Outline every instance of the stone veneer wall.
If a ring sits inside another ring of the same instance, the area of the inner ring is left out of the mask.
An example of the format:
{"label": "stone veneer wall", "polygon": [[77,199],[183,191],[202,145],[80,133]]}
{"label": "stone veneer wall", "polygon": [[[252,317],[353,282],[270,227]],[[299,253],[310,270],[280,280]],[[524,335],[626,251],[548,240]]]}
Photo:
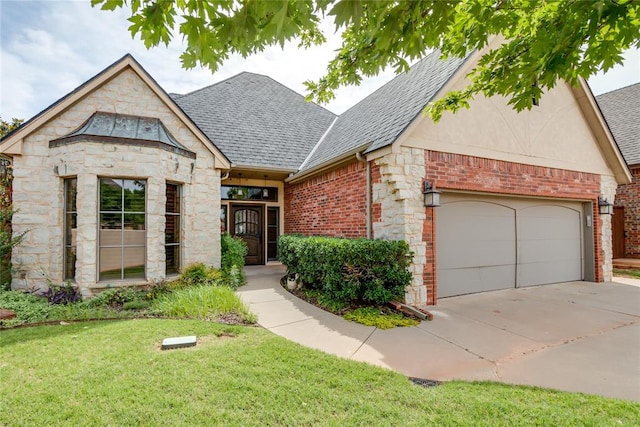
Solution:
{"label": "stone veneer wall", "polygon": [[625,256],[631,258],[640,258],[640,165],[635,165],[630,168],[632,176],[632,183],[619,186],[617,192],[615,205],[624,207],[625,254]]}
{"label": "stone veneer wall", "polygon": [[[602,253],[601,264],[601,276],[597,277],[598,281],[611,281],[613,277],[613,254],[612,215],[598,215],[600,223],[601,253]],[[614,202],[617,186],[617,182],[614,177],[605,176],[601,176],[600,193],[604,198],[610,202]],[[597,202],[594,204],[595,210],[598,210]]]}
{"label": "stone veneer wall", "polygon": [[375,160],[372,166],[372,219],[373,237],[377,239],[392,240],[406,240],[414,254],[413,264],[410,269],[413,275],[412,285],[406,290],[405,301],[409,304],[423,305],[429,299],[423,273],[427,267],[427,250],[431,249],[423,238],[423,227],[427,217],[427,209],[423,206],[422,187],[422,179],[424,175],[425,163],[424,151],[421,149],[402,147],[399,152],[393,152]]}
{"label": "stone veneer wall", "polygon": [[[86,296],[94,289],[105,287],[107,283],[97,282],[98,177],[147,179],[147,280],[153,280],[165,277],[164,238],[165,181],[182,184],[182,266],[199,261],[212,265],[220,264],[219,227],[220,189],[220,171],[215,168],[214,157],[134,72],[127,69],[46,124],[29,135],[23,142],[23,155],[14,157],[13,203],[18,212],[13,217],[14,232],[28,231],[24,242],[13,250],[14,287],[47,287],[47,279],[60,283],[63,279],[63,178],[76,176],[78,180],[77,210],[78,214],[76,282]],[[77,128],[96,111],[100,111],[159,118],[179,142],[198,155],[195,160],[159,149],[104,143],[82,142],[49,148],[49,141],[64,136]],[[125,283],[109,283],[116,286]]]}
{"label": "stone veneer wall", "polygon": [[284,215],[285,221],[284,230],[286,234],[299,233],[306,235],[317,235],[354,238],[359,237],[366,237],[367,232],[366,223],[366,164],[356,161],[320,174],[298,183],[285,185],[285,194]]}
{"label": "stone veneer wall", "polygon": [[388,154],[376,160],[372,172],[373,191],[372,202],[374,238],[405,239],[415,253],[413,270],[414,278],[411,288],[407,290],[406,301],[411,304],[436,304],[437,286],[436,269],[435,222],[437,218],[437,209],[424,208],[422,201],[422,182],[427,180],[435,184],[438,189],[492,193],[498,195],[515,195],[584,200],[593,204],[596,281],[611,280],[611,267],[610,216],[601,218],[598,211],[597,200],[600,194],[612,201],[616,183],[612,177],[604,177],[594,174],[521,164],[463,155],[402,147],[399,152]]}

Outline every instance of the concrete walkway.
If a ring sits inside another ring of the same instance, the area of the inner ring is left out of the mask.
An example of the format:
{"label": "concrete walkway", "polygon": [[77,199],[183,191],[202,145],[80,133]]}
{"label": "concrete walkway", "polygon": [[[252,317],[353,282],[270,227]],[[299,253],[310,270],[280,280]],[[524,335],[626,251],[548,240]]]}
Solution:
{"label": "concrete walkway", "polygon": [[246,267],[248,284],[237,291],[240,296],[258,316],[260,326],[297,343],[342,357],[393,369],[408,376],[440,380],[460,379],[471,380],[490,380],[516,384],[525,384],[640,401],[640,287],[616,283],[599,284],[577,282],[492,292],[442,299],[431,311],[435,320],[414,327],[383,330],[350,322],[298,299],[280,286],[279,281],[285,272],[284,266]]}

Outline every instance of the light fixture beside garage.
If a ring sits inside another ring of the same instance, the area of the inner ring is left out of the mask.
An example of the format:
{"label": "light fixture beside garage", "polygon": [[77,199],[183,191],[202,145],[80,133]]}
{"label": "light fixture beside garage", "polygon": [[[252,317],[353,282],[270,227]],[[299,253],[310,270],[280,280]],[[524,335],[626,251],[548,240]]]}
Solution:
{"label": "light fixture beside garage", "polygon": [[613,204],[609,203],[606,199],[600,196],[599,196],[598,200],[599,212],[602,215],[609,215],[613,214]]}
{"label": "light fixture beside garage", "polygon": [[426,181],[424,183],[423,195],[424,197],[424,207],[436,207],[440,206],[440,193],[430,182]]}

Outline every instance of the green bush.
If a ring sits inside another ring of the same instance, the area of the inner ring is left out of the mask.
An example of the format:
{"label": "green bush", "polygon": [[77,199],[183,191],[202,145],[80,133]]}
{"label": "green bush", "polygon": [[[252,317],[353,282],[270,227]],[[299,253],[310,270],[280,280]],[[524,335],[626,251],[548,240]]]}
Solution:
{"label": "green bush", "polygon": [[333,300],[349,303],[360,302],[378,304],[384,304],[393,299],[401,298],[406,287],[410,284],[412,277],[408,269],[413,257],[406,242],[402,241],[388,241],[364,239],[349,239],[284,235],[279,238],[278,245],[279,260],[287,266],[288,275],[298,275],[304,287],[320,290]]}
{"label": "green bush", "polygon": [[106,306],[121,306],[129,302],[143,300],[144,298],[144,293],[131,287],[122,287],[120,288],[112,288],[106,289],[85,302],[87,307],[92,308]]}
{"label": "green bush", "polygon": [[15,324],[37,322],[48,320],[51,315],[56,311],[57,307],[49,304],[46,298],[16,290],[14,291],[6,291],[0,290],[0,307],[14,311],[17,315],[16,319],[9,321],[5,321],[5,324]]}
{"label": "green bush", "polygon": [[222,280],[224,285],[235,289],[244,284],[245,280],[243,270],[247,248],[246,243],[241,239],[226,233],[221,235],[221,270]]}

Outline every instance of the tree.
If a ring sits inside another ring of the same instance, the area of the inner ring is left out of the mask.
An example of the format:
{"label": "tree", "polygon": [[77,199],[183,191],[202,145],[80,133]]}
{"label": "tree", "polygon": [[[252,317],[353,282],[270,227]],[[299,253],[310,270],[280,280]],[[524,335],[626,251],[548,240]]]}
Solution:
{"label": "tree", "polygon": [[[11,185],[12,181],[11,166],[9,160],[5,158],[0,158],[0,290],[9,287],[11,280],[11,250],[23,240],[25,233],[22,233],[16,236],[12,235],[11,219],[14,212],[11,205]],[[0,115],[0,139],[21,125],[24,120],[14,118],[9,122],[4,121]]]}
{"label": "tree", "polygon": [[326,76],[315,82],[304,82],[310,92],[308,99],[326,103],[334,97],[333,91],[342,85],[359,84],[365,76],[374,76],[389,65],[399,72],[408,70],[409,62],[422,57],[431,49],[439,49],[443,56],[464,56],[473,50],[485,47],[492,36],[501,36],[507,41],[484,55],[470,74],[471,85],[460,91],[452,92],[429,107],[431,117],[437,120],[445,110],[456,111],[479,93],[487,96],[502,95],[509,98],[509,103],[518,111],[532,107],[532,102],[562,79],[576,86],[580,77],[586,79],[601,70],[605,71],[622,62],[622,52],[632,47],[640,47],[640,2],[635,0],[462,0],[377,1],[357,0],[186,0],[164,1],[136,0],[91,0],[104,9],[131,8],[131,34],[140,35],[147,48],[171,41],[175,25],[187,44],[181,58],[183,66],[188,69],[200,64],[214,71],[233,53],[246,57],[272,45],[295,41],[305,48],[326,42],[318,25],[325,16],[333,17],[337,30],[342,30],[342,45],[328,66]]}

